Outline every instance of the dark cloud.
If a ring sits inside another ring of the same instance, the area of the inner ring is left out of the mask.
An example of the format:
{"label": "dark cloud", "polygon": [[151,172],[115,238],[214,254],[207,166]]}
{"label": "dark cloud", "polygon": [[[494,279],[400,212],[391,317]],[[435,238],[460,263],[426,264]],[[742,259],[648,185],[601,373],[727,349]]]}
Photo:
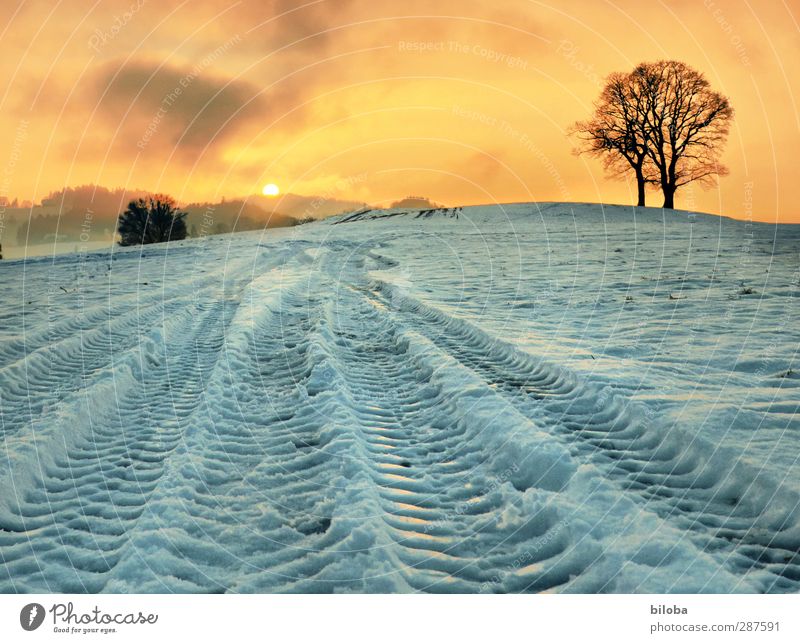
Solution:
{"label": "dark cloud", "polygon": [[[352,0],[325,0],[319,3],[311,4],[305,0],[273,0],[267,7],[265,13],[270,17],[276,17],[270,24],[270,28],[275,34],[279,34],[288,42],[293,42],[304,39],[317,40],[316,46],[330,38],[329,30],[337,25],[348,24],[347,11],[352,4]],[[265,3],[260,3],[263,8]]]}
{"label": "dark cloud", "polygon": [[195,66],[177,67],[142,61],[103,69],[93,81],[93,91],[101,115],[107,122],[119,124],[121,132],[129,144],[143,150],[151,147],[175,149],[179,152],[197,153],[206,148],[217,147],[252,126],[258,126],[267,114],[266,100],[259,87],[245,81],[210,75],[201,59]]}
{"label": "dark cloud", "polygon": [[[346,26],[354,21],[372,17],[384,8],[383,3],[356,2],[352,0],[242,0],[233,3],[228,0],[206,0],[201,3],[192,2],[187,4],[184,0],[165,0],[169,6],[178,10],[177,16],[185,15],[192,21],[212,19],[215,26],[223,33],[239,33],[245,36],[242,46],[245,51],[265,53],[286,47],[291,53],[318,52],[343,32],[336,27]],[[359,10],[354,14],[353,7]]]}

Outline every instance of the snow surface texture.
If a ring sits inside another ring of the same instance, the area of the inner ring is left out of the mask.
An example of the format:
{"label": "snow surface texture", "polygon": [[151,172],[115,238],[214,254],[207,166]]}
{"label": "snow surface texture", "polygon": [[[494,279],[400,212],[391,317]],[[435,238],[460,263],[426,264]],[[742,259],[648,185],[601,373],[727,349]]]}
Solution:
{"label": "snow surface texture", "polygon": [[529,204],[430,212],[372,211],[288,230],[220,236],[144,248],[4,262],[0,336],[0,426],[4,442],[0,505],[0,590],[7,592],[534,592],[788,592],[800,590],[798,290],[800,229],[650,209],[554,204]]}

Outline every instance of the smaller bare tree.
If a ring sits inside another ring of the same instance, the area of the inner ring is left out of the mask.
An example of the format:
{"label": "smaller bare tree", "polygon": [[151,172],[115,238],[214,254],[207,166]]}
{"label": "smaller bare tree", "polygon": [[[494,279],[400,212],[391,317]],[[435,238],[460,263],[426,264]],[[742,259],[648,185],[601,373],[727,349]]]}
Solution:
{"label": "smaller bare tree", "polygon": [[630,74],[612,73],[607,79],[605,87],[595,105],[594,114],[590,120],[576,122],[571,130],[582,143],[577,152],[586,153],[602,159],[606,170],[611,177],[622,178],[627,172],[632,170],[637,184],[637,206],[644,206],[646,201],[645,192],[646,184],[655,180],[653,176],[649,176],[646,122],[643,116],[646,109],[646,97],[633,91],[630,82]]}

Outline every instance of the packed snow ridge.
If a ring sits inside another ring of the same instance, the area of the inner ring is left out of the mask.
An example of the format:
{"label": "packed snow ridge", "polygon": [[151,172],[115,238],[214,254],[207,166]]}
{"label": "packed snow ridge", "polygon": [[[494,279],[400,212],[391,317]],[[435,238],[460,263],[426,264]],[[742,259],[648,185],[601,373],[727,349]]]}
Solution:
{"label": "packed snow ridge", "polygon": [[0,590],[7,592],[789,592],[800,590],[798,307],[798,226],[754,224],[682,212],[572,204],[519,204],[430,211],[368,211],[288,230],[220,236],[148,247],[4,262],[0,336],[0,425],[4,447],[0,484]]}

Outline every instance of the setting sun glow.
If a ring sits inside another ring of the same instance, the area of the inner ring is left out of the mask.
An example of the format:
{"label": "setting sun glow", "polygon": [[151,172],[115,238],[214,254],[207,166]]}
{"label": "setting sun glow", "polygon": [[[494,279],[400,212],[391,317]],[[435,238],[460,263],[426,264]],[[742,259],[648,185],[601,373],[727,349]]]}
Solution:
{"label": "setting sun glow", "polygon": [[[800,31],[800,3],[796,0],[755,3],[748,0],[665,1],[661,2],[572,0],[566,12],[562,3],[515,0],[492,4],[473,0],[343,2],[299,0],[256,2],[106,0],[96,3],[0,2],[0,33],[11,63],[1,65],[0,168],[14,166],[0,200],[37,203],[65,185],[127,186],[170,193],[181,203],[213,201],[223,194],[233,198],[286,196],[277,182],[292,179],[291,194],[349,201],[347,205],[391,203],[413,193],[450,206],[531,201],[630,203],[638,195],[629,174],[611,178],[601,159],[573,154],[578,143],[568,131],[573,123],[589,118],[608,74],[631,71],[637,63],[677,59],[704,74],[713,89],[728,98],[736,113],[720,160],[730,171],[711,186],[695,182],[677,191],[675,207],[750,220],[800,222],[796,151],[800,145]],[[663,201],[655,184],[646,190],[647,205],[659,207]],[[270,178],[260,192],[252,180],[264,173]],[[124,13],[125,26],[114,23]]]}

